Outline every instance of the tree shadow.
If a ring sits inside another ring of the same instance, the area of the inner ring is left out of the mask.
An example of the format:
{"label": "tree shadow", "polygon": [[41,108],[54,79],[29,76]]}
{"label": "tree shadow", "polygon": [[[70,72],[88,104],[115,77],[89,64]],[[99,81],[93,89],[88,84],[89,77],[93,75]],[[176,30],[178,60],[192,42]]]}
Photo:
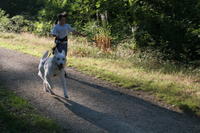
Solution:
{"label": "tree shadow", "polygon": [[72,101],[68,99],[63,98],[57,95],[55,95],[55,99],[64,104],[64,106],[70,110],[71,111],[78,116],[91,123],[98,127],[103,129],[111,133],[120,133],[124,132],[128,133],[139,132],[140,130],[127,123],[126,121],[121,118],[119,118],[110,114],[101,112],[91,109],[76,102]]}
{"label": "tree shadow", "polygon": [[[75,78],[70,75],[69,77],[68,75],[68,79],[73,80],[80,83],[91,87],[95,89],[97,89],[103,93],[108,94],[114,96],[112,95],[120,96],[124,96],[122,97],[128,100],[133,100],[137,103],[144,106],[151,107],[149,106],[162,109],[165,111],[173,112],[173,111],[167,109],[154,104],[155,103],[152,103],[148,101],[138,98],[135,97],[124,93],[119,91],[113,90],[106,87],[103,87],[99,85],[88,82]],[[180,108],[183,112],[186,115],[198,118],[200,118],[200,116],[195,115],[196,112],[195,112],[186,105],[182,105],[184,106],[180,106]],[[180,113],[174,112],[174,113],[181,115],[180,114]],[[199,108],[198,108],[195,110],[199,110]]]}
{"label": "tree shadow", "polygon": [[[119,115],[119,116],[114,113],[108,113],[97,111],[86,106],[71,100],[63,98],[63,97],[56,95],[55,94],[55,99],[60,102],[64,104],[64,106],[76,115],[93,124],[94,125],[111,133],[123,133],[121,132],[127,133],[131,133],[152,132],[152,131],[156,133],[163,132],[167,132],[186,133],[189,131],[196,133],[200,131],[200,128],[197,127],[198,123],[200,124],[200,121],[197,119],[191,119],[179,113],[175,112],[169,110],[155,105],[153,106],[148,102],[142,100],[132,96],[132,100],[136,100],[141,102],[137,103],[134,103],[141,105],[141,109],[139,110],[142,112],[133,112],[136,117],[126,118]],[[110,105],[111,107],[115,105]],[[191,125],[195,123],[195,125]]]}

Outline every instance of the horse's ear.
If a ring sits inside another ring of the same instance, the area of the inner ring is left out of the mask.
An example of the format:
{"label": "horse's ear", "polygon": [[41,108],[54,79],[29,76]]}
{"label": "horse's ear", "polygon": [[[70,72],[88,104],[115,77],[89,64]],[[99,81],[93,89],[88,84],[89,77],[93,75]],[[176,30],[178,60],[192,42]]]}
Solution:
{"label": "horse's ear", "polygon": [[65,55],[65,51],[63,50],[62,49],[62,54]]}
{"label": "horse's ear", "polygon": [[58,54],[58,49],[56,48],[55,47],[54,54]]}

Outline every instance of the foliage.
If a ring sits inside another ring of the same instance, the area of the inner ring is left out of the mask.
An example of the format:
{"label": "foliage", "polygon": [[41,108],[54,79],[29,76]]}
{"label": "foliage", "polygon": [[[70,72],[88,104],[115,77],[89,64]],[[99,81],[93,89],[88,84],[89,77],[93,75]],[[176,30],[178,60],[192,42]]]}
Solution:
{"label": "foliage", "polygon": [[6,14],[4,10],[0,10],[0,31],[3,32],[8,31],[10,27],[10,23],[11,23],[9,18],[7,17],[9,17],[8,14]]}
{"label": "foliage", "polygon": [[135,35],[136,41],[139,47],[145,47],[149,46],[154,48],[158,48],[162,50],[166,53],[170,53],[171,54],[169,58],[173,59],[187,63],[191,60],[198,60],[200,56],[199,49],[200,51],[200,40],[199,36],[200,26],[199,28],[200,16],[198,15],[200,12],[200,1],[196,0],[191,1],[183,0],[180,2],[177,0],[171,0],[167,1],[161,0],[152,1],[144,0],[136,1],[134,5],[135,7],[133,14],[135,14],[135,20],[137,25],[137,29]]}
{"label": "foliage", "polygon": [[[165,58],[182,62],[186,64],[200,60],[200,24],[199,26],[200,18],[200,0],[181,0],[183,1],[175,0],[156,0],[152,1],[146,0],[75,0],[38,0],[34,1],[20,0],[10,0],[2,4],[2,9],[6,10],[11,16],[28,14],[28,18],[35,21],[35,33],[39,33],[41,35],[47,35],[52,25],[55,21],[57,14],[63,11],[66,11],[68,15],[67,23],[70,23],[79,30],[85,26],[84,30],[90,35],[95,33],[94,29],[90,29],[89,25],[92,25],[93,21],[97,23],[99,30],[102,26],[104,30],[109,31],[111,36],[113,37],[113,42],[119,42],[125,39],[130,38],[136,42],[136,47],[139,49],[147,48],[156,49],[166,54]],[[2,21],[6,21],[5,25],[10,23],[5,17]],[[105,28],[105,24],[110,26]]]}
{"label": "foliage", "polygon": [[33,17],[32,19],[34,19],[36,15],[37,17],[38,10],[39,10],[43,7],[44,3],[45,0],[1,0],[0,3],[0,8],[4,10],[9,14],[10,14],[11,17],[18,15],[28,15],[26,16],[30,18]]}
{"label": "foliage", "polygon": [[0,31],[5,32],[24,32],[31,31],[33,30],[33,26],[31,21],[24,18],[24,16],[19,15],[13,16],[11,19],[8,14],[5,13],[5,11],[0,9]]}
{"label": "foliage", "polygon": [[87,34],[89,39],[94,41],[96,46],[104,50],[105,51],[106,51],[111,48],[111,38],[112,40],[110,26],[106,25],[105,26],[101,26],[96,23],[99,23],[95,21],[91,21],[87,23],[86,23],[83,28],[83,29],[86,33]]}
{"label": "foliage", "polygon": [[10,20],[11,21],[11,25],[12,25],[10,30],[13,32],[19,32],[17,33],[22,32],[32,31],[33,29],[33,27],[32,22],[24,18],[24,16],[19,15],[15,15],[17,16],[13,16]]}
{"label": "foliage", "polygon": [[52,26],[51,22],[35,22],[34,25],[34,31],[33,32],[39,35],[43,36],[47,36],[51,33],[50,32]]}

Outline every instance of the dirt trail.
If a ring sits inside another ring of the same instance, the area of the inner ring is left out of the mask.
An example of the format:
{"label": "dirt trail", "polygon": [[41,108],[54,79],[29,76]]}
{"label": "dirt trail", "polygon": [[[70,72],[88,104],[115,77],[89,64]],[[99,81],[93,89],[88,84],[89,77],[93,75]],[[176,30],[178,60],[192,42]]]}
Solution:
{"label": "dirt trail", "polygon": [[[116,133],[200,133],[200,120],[194,119],[182,114],[160,107],[149,102],[133,96],[126,93],[117,91],[116,89],[87,76],[80,73],[72,69],[67,69],[68,76],[67,81],[69,92],[69,100],[62,99],[63,91],[58,87],[53,91],[60,96],[51,96],[47,93],[43,92],[42,83],[37,74],[37,67],[39,59],[30,55],[24,54],[18,52],[0,48],[0,82],[4,84],[8,88],[17,92],[17,94],[29,100],[35,107],[46,115],[54,119],[64,128],[66,132],[81,133],[101,133],[105,132]],[[54,82],[59,82],[56,78]]]}

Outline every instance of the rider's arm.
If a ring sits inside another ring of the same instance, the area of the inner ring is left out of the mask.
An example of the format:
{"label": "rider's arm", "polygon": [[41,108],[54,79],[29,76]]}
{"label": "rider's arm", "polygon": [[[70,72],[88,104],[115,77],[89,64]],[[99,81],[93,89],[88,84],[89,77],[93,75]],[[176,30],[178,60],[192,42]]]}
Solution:
{"label": "rider's arm", "polygon": [[74,35],[83,36],[81,37],[85,37],[87,36],[83,34],[74,30],[72,33]]}

